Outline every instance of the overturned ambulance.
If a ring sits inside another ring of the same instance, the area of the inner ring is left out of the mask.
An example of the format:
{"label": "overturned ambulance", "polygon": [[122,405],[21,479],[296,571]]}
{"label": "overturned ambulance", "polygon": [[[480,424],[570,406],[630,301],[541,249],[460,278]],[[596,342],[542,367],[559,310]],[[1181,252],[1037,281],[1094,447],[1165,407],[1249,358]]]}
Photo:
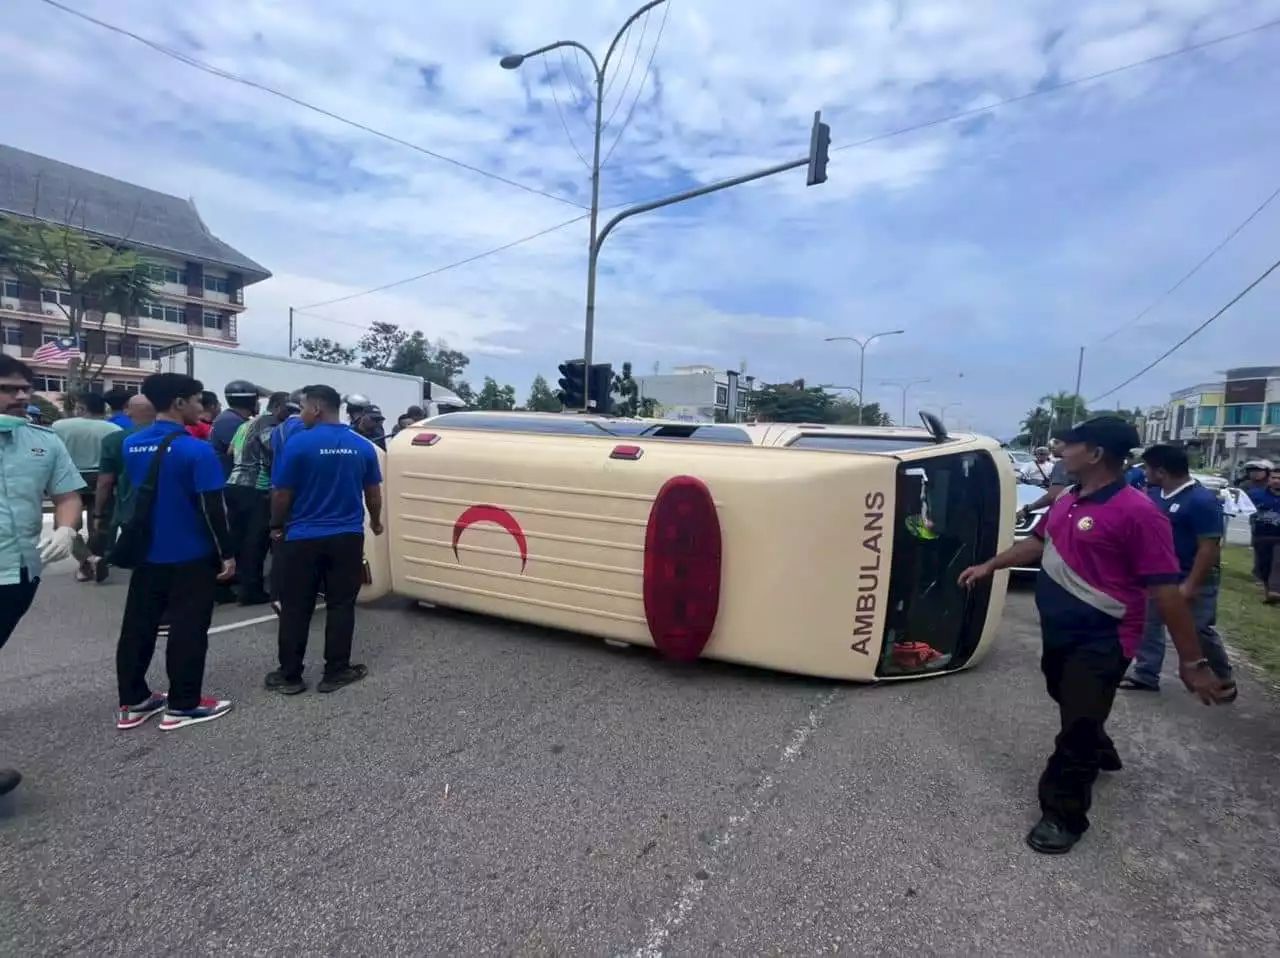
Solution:
{"label": "overturned ambulance", "polygon": [[706,658],[835,679],[869,681],[945,674],[977,663],[993,642],[1005,601],[1007,572],[968,591],[955,581],[963,568],[989,558],[1013,542],[1015,483],[997,442],[981,436],[947,434],[936,418],[924,413],[925,428],[704,424],[513,412],[455,412],[423,421],[389,441],[384,462],[384,536],[367,535],[364,603],[393,593],[427,603],[654,648],[676,661]]}

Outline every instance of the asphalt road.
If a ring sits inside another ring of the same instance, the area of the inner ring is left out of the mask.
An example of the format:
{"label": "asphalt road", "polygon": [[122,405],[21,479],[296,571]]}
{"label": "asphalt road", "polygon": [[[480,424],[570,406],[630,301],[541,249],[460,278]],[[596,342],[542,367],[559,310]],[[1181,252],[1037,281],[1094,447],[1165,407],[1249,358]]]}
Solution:
{"label": "asphalt road", "polygon": [[[1235,707],[1208,710],[1177,690],[1121,698],[1112,727],[1128,767],[1099,786],[1094,828],[1071,856],[1046,860],[1022,844],[1035,815],[1034,785],[1055,724],[1038,676],[1034,613],[1025,591],[1011,599],[999,648],[979,669],[956,677],[876,688],[844,686],[709,664],[677,669],[648,654],[485,620],[391,605],[361,612],[357,647],[371,678],[331,696],[269,697],[259,685],[272,660],[274,633],[270,623],[227,628],[213,636],[208,687],[236,698],[236,712],[216,723],[167,734],[150,725],[126,734],[114,730],[113,649],[124,584],[77,585],[55,570],[0,660],[0,759],[23,768],[27,781],[0,804],[0,951],[7,955],[628,955],[1275,955],[1280,950],[1280,709],[1250,680]],[[220,626],[244,613],[219,610]]]}

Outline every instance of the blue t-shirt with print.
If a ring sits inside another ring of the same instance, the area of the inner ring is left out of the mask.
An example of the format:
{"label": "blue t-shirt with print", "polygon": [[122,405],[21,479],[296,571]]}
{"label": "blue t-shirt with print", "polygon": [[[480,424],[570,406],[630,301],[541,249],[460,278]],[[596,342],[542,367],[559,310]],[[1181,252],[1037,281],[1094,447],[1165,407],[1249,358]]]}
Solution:
{"label": "blue t-shirt with print", "polygon": [[364,529],[364,487],[381,484],[382,477],[374,445],[351,430],[347,424],[319,424],[297,432],[288,440],[274,464],[273,487],[293,491],[293,500],[286,529],[286,540],[291,541],[353,533],[362,534]]}
{"label": "blue t-shirt with print", "polygon": [[1222,504],[1218,496],[1197,482],[1167,498],[1159,487],[1152,487],[1148,492],[1149,497],[1171,522],[1175,550],[1183,577],[1189,575],[1193,567],[1200,542],[1204,539],[1222,539],[1224,532]]}
{"label": "blue t-shirt with print", "polygon": [[142,486],[161,442],[172,433],[180,434],[171,443],[160,467],[151,517],[151,543],[145,560],[150,563],[169,564],[188,562],[215,555],[215,544],[200,500],[204,493],[222,491],[225,483],[222,468],[217,456],[209,444],[190,435],[183,426],[173,422],[157,421],[125,438],[122,445],[124,467],[133,488],[138,490]]}
{"label": "blue t-shirt with print", "polygon": [[275,477],[276,464],[280,461],[282,450],[289,439],[305,429],[300,414],[293,414],[282,423],[273,428],[270,438],[270,442],[273,466],[272,467],[272,477]]}

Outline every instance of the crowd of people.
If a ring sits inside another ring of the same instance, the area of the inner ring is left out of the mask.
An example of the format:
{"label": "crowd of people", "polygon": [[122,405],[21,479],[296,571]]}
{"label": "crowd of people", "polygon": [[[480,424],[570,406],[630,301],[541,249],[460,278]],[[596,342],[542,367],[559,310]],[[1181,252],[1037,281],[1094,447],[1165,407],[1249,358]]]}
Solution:
{"label": "crowd of people", "polygon": [[[146,377],[139,394],[84,395],[76,399],[74,415],[45,426],[28,415],[33,371],[15,357],[0,356],[0,475],[7,493],[0,507],[0,648],[6,643],[36,597],[43,565],[74,557],[79,581],[103,582],[113,566],[132,571],[117,641],[118,729],[134,729],[159,716],[161,729],[174,730],[220,718],[232,709],[232,701],[203,689],[209,629],[217,602],[274,603],[279,614],[277,664],[263,679],[266,689],[291,696],[306,690],[305,661],[310,624],[319,600],[326,604],[324,667],[316,691],[332,692],[365,678],[367,667],[351,660],[357,595],[363,583],[366,515],[373,535],[382,535],[381,469],[375,447],[385,444],[380,410],[361,398],[344,397],[350,421],[342,421],[343,396],[323,383],[271,394],[260,412],[261,389],[245,381],[227,384],[223,402],[191,376],[163,372]],[[159,637],[166,634],[167,691],[154,691],[146,680]],[[0,768],[0,795],[19,785],[19,773]],[[53,530],[44,533],[43,502],[53,503]],[[397,427],[421,418],[421,410],[409,409]]]}
{"label": "crowd of people", "polygon": [[1227,648],[1216,628],[1221,552],[1229,515],[1249,514],[1255,558],[1254,573],[1268,605],[1280,601],[1277,562],[1272,562],[1280,536],[1280,474],[1261,459],[1246,463],[1236,487],[1214,492],[1193,477],[1186,449],[1163,443],[1138,451],[1138,431],[1121,418],[1097,417],[1065,431],[1020,469],[1021,478],[1045,489],[1040,497],[1020,510],[1022,517],[1049,509],[1032,534],[987,562],[964,570],[959,581],[967,587],[1001,570],[1040,564],[1035,593],[1043,640],[1041,665],[1048,692],[1060,712],[1060,730],[1038,785],[1042,817],[1026,838],[1032,849],[1048,854],[1068,853],[1088,828],[1093,786],[1100,772],[1119,771],[1124,765],[1105,727],[1118,690],[1158,692],[1168,636],[1177,652],[1179,679],[1205,704],[1231,704],[1239,694]]}

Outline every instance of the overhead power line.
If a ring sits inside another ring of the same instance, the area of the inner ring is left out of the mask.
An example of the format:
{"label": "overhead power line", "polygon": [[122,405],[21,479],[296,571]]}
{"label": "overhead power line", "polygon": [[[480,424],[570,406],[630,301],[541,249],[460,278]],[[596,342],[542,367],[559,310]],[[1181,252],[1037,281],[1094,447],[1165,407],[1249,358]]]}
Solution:
{"label": "overhead power line", "polygon": [[1131,327],[1150,313],[1196,274],[1238,235],[1280,195],[1280,188],[1277,188],[1202,259],[1176,282],[1130,320],[1102,338],[1096,345],[1100,345],[1108,341],[1121,332]]}
{"label": "overhead power line", "polygon": [[334,305],[375,293],[384,291],[458,268],[529,242],[577,223],[587,218],[587,213],[493,248],[472,255],[463,259],[436,267],[421,273],[358,292],[296,308],[296,311],[304,311]]}
{"label": "overhead power line", "polygon": [[1190,53],[1196,52],[1280,26],[1280,17],[1256,26],[1184,46],[1119,66],[1037,88],[1029,92],[998,100],[984,106],[971,108],[870,136],[855,142],[832,148],[831,152],[860,148],[874,143],[956,121],[981,115],[995,109],[1015,104],[1151,65]]}
{"label": "overhead power line", "polygon": [[1223,315],[1263,282],[1280,267],[1280,260],[1279,259],[1215,313],[1141,370],[1108,391],[1088,401],[1088,405],[1092,406],[1096,402],[1109,397],[1137,380],[1166,359]]}
{"label": "overhead power line", "polygon": [[[601,162],[602,167],[606,166],[631,122],[646,83],[652,72],[653,64],[663,36],[672,4],[668,2],[665,6],[657,35],[650,53],[646,67],[626,115],[611,145]],[[606,123],[606,128],[613,120],[630,83],[629,75],[622,94],[609,119]],[[633,72],[640,53],[640,46],[637,45],[636,58],[632,65]],[[646,23],[651,13],[645,16]]]}
{"label": "overhead power line", "polygon": [[585,208],[580,202],[536,187],[530,186],[435,151],[310,103],[290,94],[245,77],[218,68],[124,28],[99,19],[55,0],[40,0],[45,4],[76,18],[141,44],[156,52],[203,72],[259,91],[284,100],[304,109],[445,163],[526,192],[538,195],[578,208]]}

